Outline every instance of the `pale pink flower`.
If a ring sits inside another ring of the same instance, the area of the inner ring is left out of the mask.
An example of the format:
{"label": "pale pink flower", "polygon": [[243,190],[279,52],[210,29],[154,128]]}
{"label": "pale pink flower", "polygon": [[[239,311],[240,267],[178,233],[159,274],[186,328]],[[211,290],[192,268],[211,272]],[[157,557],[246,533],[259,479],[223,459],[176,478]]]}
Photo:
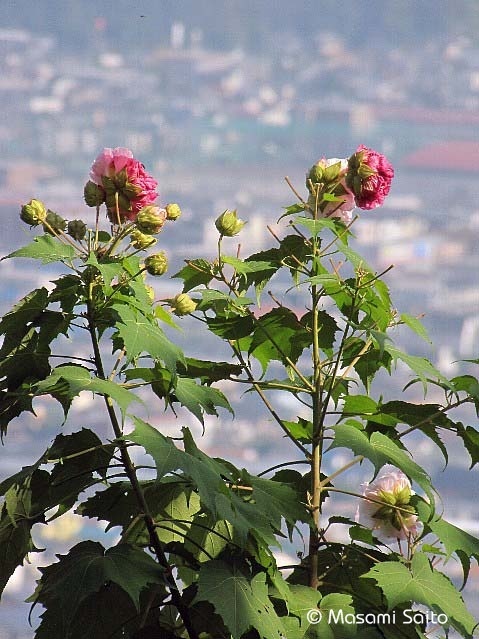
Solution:
{"label": "pale pink flower", "polygon": [[332,202],[328,202],[322,211],[322,217],[329,217],[338,218],[345,224],[349,224],[352,220],[352,213],[355,207],[355,200],[354,195],[349,189],[346,184],[346,179],[345,179],[348,167],[348,160],[346,159],[331,158],[325,160],[325,167],[328,167],[339,162],[341,163],[340,182],[345,194],[338,195],[341,201]]}
{"label": "pale pink flower", "polygon": [[393,467],[386,466],[383,473],[377,477],[375,481],[363,485],[363,494],[364,498],[360,500],[356,516],[356,520],[363,525],[373,530],[375,536],[380,540],[393,539],[405,539],[418,536],[420,525],[417,515],[414,514],[414,510],[409,504],[412,493],[410,481],[403,472]]}
{"label": "pale pink flower", "polygon": [[348,170],[346,180],[348,188],[352,190],[355,196],[356,205],[360,208],[368,210],[373,209],[381,205],[389,192],[394,173],[393,167],[384,155],[361,144],[352,156],[348,159]]}
{"label": "pale pink flower", "polygon": [[146,172],[143,164],[133,157],[132,153],[129,149],[118,147],[114,149],[105,148],[96,159],[91,167],[90,180],[105,190],[105,197],[110,219],[116,223],[116,200],[118,204],[121,221],[128,220],[135,221],[138,211],[144,207],[154,203],[158,195],[156,189],[158,185],[156,180]]}
{"label": "pale pink flower", "polygon": [[[352,213],[355,207],[355,200],[354,195],[350,189],[346,186],[346,176],[348,168],[348,160],[336,158],[322,158],[315,166],[326,168],[339,163],[340,165],[340,171],[332,193],[339,199],[333,202],[320,202],[318,210],[318,216],[324,218],[339,218],[344,224],[349,224],[352,219]],[[316,205],[316,195],[312,194],[309,201],[310,206],[313,210]]]}

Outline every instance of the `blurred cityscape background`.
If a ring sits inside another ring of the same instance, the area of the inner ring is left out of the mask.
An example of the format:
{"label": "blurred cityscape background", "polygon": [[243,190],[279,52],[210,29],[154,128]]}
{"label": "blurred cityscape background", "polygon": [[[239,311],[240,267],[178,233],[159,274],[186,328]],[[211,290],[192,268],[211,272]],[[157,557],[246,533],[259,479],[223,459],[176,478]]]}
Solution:
{"label": "blurred cityscape background", "polygon": [[[398,309],[423,318],[434,345],[398,334],[399,343],[413,353],[427,356],[449,376],[469,369],[461,360],[479,358],[479,4],[474,0],[317,0],[313,2],[226,0],[197,3],[192,0],[81,0],[3,0],[0,30],[0,211],[1,215],[0,256],[28,242],[31,234],[18,220],[19,206],[35,196],[68,219],[92,215],[81,200],[91,162],[103,147],[128,146],[158,180],[162,203],[179,201],[184,216],[160,238],[169,254],[171,274],[181,267],[183,259],[213,255],[217,245],[213,221],[225,208],[235,208],[248,223],[241,236],[243,246],[254,252],[271,240],[266,229],[295,198],[282,178],[286,175],[302,191],[306,170],[321,157],[348,157],[360,142],[386,153],[397,172],[387,204],[380,211],[364,212],[354,228],[356,245],[376,270],[396,265],[386,278]],[[201,447],[257,472],[293,454],[257,403],[243,401],[236,387],[224,390],[236,401],[237,418],[208,419]],[[415,450],[443,496],[446,516],[475,535],[479,533],[478,472],[468,472],[470,457],[453,439],[448,469],[436,449],[428,441],[417,440]],[[57,405],[38,401],[36,418],[29,416],[13,422],[0,453],[0,480],[38,458],[57,432],[63,418]],[[29,605],[21,602],[32,592],[37,566],[47,561],[41,554],[32,556],[32,564],[15,572],[0,606],[0,639],[26,639],[34,634],[27,621]],[[28,291],[56,275],[25,259],[0,262],[0,309],[2,313]],[[101,536],[101,529],[71,514],[52,527],[38,527],[37,547],[48,547],[48,558],[84,536]],[[74,405],[69,430],[91,426],[107,432],[90,397],[82,397]],[[183,345],[189,354],[206,357],[217,345],[204,340],[195,324],[184,323]],[[149,418],[170,433],[193,419],[181,412],[178,419],[151,405]],[[385,377],[376,392],[397,395],[411,377],[400,370],[392,388]],[[180,281],[167,279],[154,284],[159,298],[179,292]],[[477,615],[478,567],[464,595]],[[372,477],[366,466],[349,474],[349,489]],[[340,514],[354,517],[354,507],[346,500]],[[463,421],[477,427],[475,415],[464,410]],[[282,409],[287,414],[295,409],[285,396]],[[407,397],[421,401],[421,393],[413,388]],[[340,452],[330,463],[339,465],[345,458]]]}

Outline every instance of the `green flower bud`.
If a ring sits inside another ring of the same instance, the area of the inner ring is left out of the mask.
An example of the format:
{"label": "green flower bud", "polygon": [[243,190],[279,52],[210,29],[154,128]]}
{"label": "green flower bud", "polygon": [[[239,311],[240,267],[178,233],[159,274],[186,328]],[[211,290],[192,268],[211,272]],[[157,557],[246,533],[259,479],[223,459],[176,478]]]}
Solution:
{"label": "green flower bud", "polygon": [[66,220],[59,215],[48,209],[45,219],[45,223],[43,225],[44,231],[49,234],[54,235],[54,231],[58,232],[66,230],[67,224]]}
{"label": "green flower bud", "polygon": [[137,227],[143,234],[153,235],[160,232],[166,219],[166,210],[154,205],[149,205],[142,208],[138,213],[136,220]]}
{"label": "green flower bud", "polygon": [[167,219],[171,221],[176,221],[181,215],[181,210],[178,204],[176,203],[170,203],[166,205],[166,209]]}
{"label": "green flower bud", "polygon": [[163,275],[167,271],[168,267],[168,262],[166,254],[162,250],[162,252],[148,256],[145,260],[145,266],[146,270],[150,275],[157,276]]}
{"label": "green flower bud", "polygon": [[307,175],[306,180],[306,186],[311,192],[311,184],[321,183],[323,180],[324,165],[324,161],[320,161],[311,167]]}
{"label": "green flower bud", "polygon": [[148,285],[145,286],[148,297],[150,299],[151,303],[153,303],[155,298],[155,292],[152,286]]}
{"label": "green flower bud", "polygon": [[84,188],[84,199],[87,206],[94,207],[100,206],[105,200],[105,192],[103,188],[91,181],[88,181]]}
{"label": "green flower bud", "polygon": [[178,316],[182,316],[187,315],[193,312],[196,308],[197,304],[191,299],[189,295],[185,293],[182,293],[177,295],[173,298],[171,306],[174,314]]}
{"label": "green flower bud", "polygon": [[68,223],[67,230],[68,234],[74,239],[78,241],[83,240],[86,234],[87,230],[85,223],[81,220],[73,220]]}
{"label": "green flower bud", "polygon": [[35,199],[31,199],[29,203],[22,206],[21,209],[20,218],[27,224],[31,226],[36,226],[41,223],[45,219],[47,212],[43,202]]}
{"label": "green flower bud", "polygon": [[130,234],[130,239],[131,243],[134,248],[142,250],[153,246],[158,240],[150,235],[143,234],[138,229],[134,229]]}
{"label": "green flower bud", "polygon": [[237,218],[237,210],[227,210],[217,218],[215,222],[215,225],[220,234],[228,237],[232,237],[236,235],[241,231],[245,224],[243,220]]}

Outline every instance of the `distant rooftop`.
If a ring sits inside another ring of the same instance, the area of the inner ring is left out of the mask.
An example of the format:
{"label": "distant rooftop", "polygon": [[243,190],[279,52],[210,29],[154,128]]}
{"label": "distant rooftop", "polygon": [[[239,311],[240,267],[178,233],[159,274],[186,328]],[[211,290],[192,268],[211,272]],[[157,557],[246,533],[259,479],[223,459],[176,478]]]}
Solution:
{"label": "distant rooftop", "polygon": [[448,141],[433,143],[419,149],[402,158],[402,165],[406,168],[419,168],[427,170],[434,170],[475,173],[479,171],[479,142],[475,141]]}

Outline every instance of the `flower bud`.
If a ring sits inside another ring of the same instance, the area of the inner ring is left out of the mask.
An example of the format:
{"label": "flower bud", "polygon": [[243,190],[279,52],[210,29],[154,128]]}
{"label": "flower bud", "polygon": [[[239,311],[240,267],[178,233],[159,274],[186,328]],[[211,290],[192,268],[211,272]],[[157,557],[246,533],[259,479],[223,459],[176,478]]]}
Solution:
{"label": "flower bud", "polygon": [[147,248],[152,247],[158,240],[150,235],[143,234],[138,229],[134,229],[130,234],[130,240],[133,247],[137,249],[143,250]]}
{"label": "flower bud", "polygon": [[84,188],[84,199],[87,206],[94,207],[100,206],[105,200],[105,193],[103,189],[98,185],[91,181],[88,181]]}
{"label": "flower bud", "polygon": [[57,232],[65,231],[67,224],[66,220],[59,215],[48,209],[44,222],[43,227],[45,232],[53,235]]}
{"label": "flower bud", "polygon": [[154,205],[149,205],[142,208],[138,213],[136,220],[137,227],[143,234],[153,235],[160,232],[166,219],[166,210]]}
{"label": "flower bud", "polygon": [[146,270],[150,275],[157,276],[163,275],[167,271],[168,265],[168,261],[165,253],[162,250],[162,252],[148,256],[145,260],[145,266]]}
{"label": "flower bud", "polygon": [[232,237],[236,235],[241,231],[245,224],[243,220],[237,218],[237,210],[227,210],[217,218],[215,222],[215,225],[217,229],[222,236]]}
{"label": "flower bud", "polygon": [[181,210],[178,204],[176,203],[170,203],[168,204],[167,204],[165,208],[166,208],[167,220],[174,221],[176,221],[181,215]]}
{"label": "flower bud", "polygon": [[146,285],[145,288],[149,299],[151,303],[153,303],[155,298],[155,292],[152,286],[148,285]]}
{"label": "flower bud", "polygon": [[74,239],[78,241],[83,240],[86,234],[87,230],[85,223],[81,220],[73,220],[68,223],[67,230],[68,234]]}
{"label": "flower bud", "polygon": [[174,314],[178,316],[182,316],[187,315],[193,312],[196,308],[197,304],[193,301],[189,295],[185,293],[182,293],[177,295],[173,298],[171,306]]}
{"label": "flower bud", "polygon": [[307,175],[306,180],[306,186],[311,192],[311,185],[314,185],[323,181],[324,161],[320,161],[312,166]]}
{"label": "flower bud", "polygon": [[29,203],[22,206],[21,209],[20,218],[27,224],[31,226],[36,226],[41,223],[45,219],[47,212],[43,202],[35,199],[31,199]]}

